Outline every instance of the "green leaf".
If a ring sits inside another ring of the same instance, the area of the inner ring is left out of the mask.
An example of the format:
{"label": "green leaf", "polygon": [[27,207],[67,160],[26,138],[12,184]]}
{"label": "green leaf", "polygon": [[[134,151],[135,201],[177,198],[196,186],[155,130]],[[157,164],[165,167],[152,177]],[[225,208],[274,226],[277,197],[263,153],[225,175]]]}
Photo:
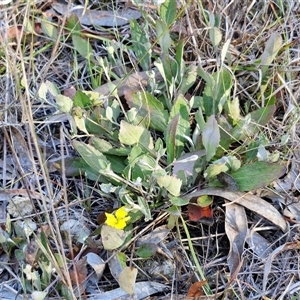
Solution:
{"label": "green leaf", "polygon": [[189,202],[189,200],[178,197],[172,197],[171,196],[170,201],[172,204],[172,205],[179,206],[183,206],[188,204]]}
{"label": "green leaf", "polygon": [[239,121],[233,129],[231,133],[232,137],[236,140],[243,140],[252,136],[260,131],[260,127],[266,125],[273,116],[274,113],[276,109],[276,105],[272,105],[270,106],[264,107],[252,112],[249,114],[243,119]]}
{"label": "green leaf", "polygon": [[[177,114],[169,123],[166,130],[165,135],[166,146],[168,155],[167,156],[167,160],[168,164],[172,164],[175,159],[177,155],[177,149],[176,142],[177,130],[179,122],[179,114]],[[179,153],[178,157],[180,155]]]}
{"label": "green leaf", "polygon": [[50,93],[51,94],[55,97],[60,94],[60,92],[56,85],[53,83],[47,80],[46,83],[46,84],[48,88],[48,90]]}
{"label": "green leaf", "polygon": [[72,34],[76,34],[79,35],[81,31],[82,27],[81,29],[80,21],[77,15],[75,14],[71,14],[71,16],[67,19],[66,26],[71,32]]}
{"label": "green leaf", "polygon": [[249,191],[257,189],[262,188],[270,184],[279,177],[282,173],[284,168],[282,165],[265,162],[254,162],[254,163],[242,166],[241,168],[234,172],[230,174],[232,178],[236,181],[240,191]]}
{"label": "green leaf", "polygon": [[[64,160],[65,167],[64,171],[64,175],[68,177],[74,177],[84,175],[89,179],[95,181],[98,179],[99,175],[100,174],[96,171],[86,163],[84,159],[80,157],[65,157]],[[62,161],[61,159],[52,164],[60,172],[62,172]]]}
{"label": "green leaf", "polygon": [[152,256],[156,253],[158,249],[158,245],[154,243],[145,243],[141,245],[137,251],[136,249],[136,255],[142,258],[147,259],[145,258],[150,258]]}
{"label": "green leaf", "polygon": [[[195,82],[197,78],[197,69],[196,65],[191,65],[186,71],[181,81],[179,92],[184,95],[193,85]],[[181,71],[179,69],[179,73],[178,71],[179,75]],[[180,68],[180,66],[178,67]]]}
{"label": "green leaf", "polygon": [[42,19],[41,24],[42,29],[43,33],[52,39],[56,41],[58,38],[58,32],[57,27],[48,21],[49,20]]}
{"label": "green leaf", "polygon": [[106,157],[92,146],[78,141],[73,141],[73,145],[76,150],[90,167],[91,167],[98,172],[103,172],[109,168],[109,162]]}
{"label": "green leaf", "polygon": [[108,154],[120,156],[127,156],[130,154],[131,150],[130,148],[125,148],[120,146],[119,148],[113,147],[113,145],[107,141],[103,139],[95,137],[92,137],[90,141],[91,141],[91,145],[92,145],[103,154]]}
{"label": "green leaf", "polygon": [[266,71],[269,65],[272,63],[282,46],[282,38],[280,34],[275,32],[276,33],[272,33],[272,34],[266,44],[266,45],[265,49],[260,58],[262,67],[262,77],[264,77]]}
{"label": "green leaf", "polygon": [[220,132],[217,121],[216,120],[214,116],[213,115],[209,117],[202,133],[202,141],[204,146],[206,150],[206,161],[210,161],[213,156],[215,155],[217,147],[219,146],[220,138]]}
{"label": "green leaf", "polygon": [[60,94],[58,94],[55,98],[57,105],[59,110],[63,112],[68,113],[70,112],[73,106],[73,102],[70,98]]}
{"label": "green leaf", "polygon": [[120,128],[119,137],[120,142],[126,145],[131,145],[129,146],[138,145],[145,151],[148,152],[154,149],[153,140],[148,130],[141,126],[137,126],[130,124],[123,120],[122,120],[120,124]]}
{"label": "green leaf", "polygon": [[101,229],[101,236],[104,249],[108,250],[112,250],[116,249],[121,246],[124,242],[126,238],[126,234],[123,230],[117,229],[113,227],[105,225],[103,225]]}
{"label": "green leaf", "polygon": [[165,132],[165,137],[168,155],[167,160],[168,164],[173,163],[174,159],[179,158],[183,151],[185,144],[186,140],[190,133],[189,112],[189,108],[187,102],[183,97],[184,96],[180,95],[175,102],[170,113],[170,120],[167,128]]}
{"label": "green leaf", "polygon": [[129,107],[133,109],[133,107],[137,109],[136,124],[141,124],[139,123],[145,124],[145,127],[149,127],[155,130],[162,132],[164,131],[167,125],[168,117],[168,112],[164,108],[161,102],[156,98],[148,92],[143,91],[139,91],[136,93],[128,93],[125,95],[126,101]]}
{"label": "green leaf", "polygon": [[107,154],[105,156],[110,162],[111,168],[113,171],[114,172],[118,174],[122,174],[124,170],[126,167],[126,158],[119,156]]}
{"label": "green leaf", "polygon": [[173,176],[167,175],[163,176],[161,176],[157,177],[157,182],[160,187],[164,188],[171,194],[176,197],[177,196],[179,196],[182,183],[181,180]]}
{"label": "green leaf", "polygon": [[82,108],[87,109],[92,107],[92,103],[89,97],[83,92],[79,90],[78,90],[75,95],[73,101],[73,106],[75,107],[79,106],[78,107]]}
{"label": "green leaf", "polygon": [[231,118],[232,122],[233,125],[237,124],[240,119],[241,119],[240,110],[240,105],[239,100],[237,97],[232,100],[233,101],[228,100],[226,103],[225,108],[225,110],[230,118]]}
{"label": "green leaf", "polygon": [[132,49],[138,59],[139,63],[144,71],[146,71],[150,69],[151,57],[151,44],[149,41],[148,36],[144,28],[139,24],[138,24],[136,20],[131,20],[130,24],[131,36]]}
{"label": "green leaf", "polygon": [[35,300],[44,300],[47,295],[47,293],[46,292],[38,291],[33,291],[31,294],[32,299]]}
{"label": "green leaf", "polygon": [[171,47],[171,39],[168,27],[167,26],[163,21],[159,20],[157,20],[156,23],[156,30],[158,42],[162,49],[162,51],[164,55],[168,55],[170,47]]}
{"label": "green leaf", "polygon": [[152,220],[151,211],[149,205],[149,204],[146,199],[146,198],[138,196],[137,198],[138,202],[138,203],[140,207],[141,212],[143,213],[145,217],[145,221],[148,222],[150,220]]}
{"label": "green leaf", "polygon": [[211,197],[207,195],[202,195],[204,196],[201,196],[197,198],[197,202],[198,206],[202,207],[206,207],[212,204],[213,203],[213,199]]}
{"label": "green leaf", "polygon": [[165,0],[163,4],[161,5],[159,10],[159,14],[161,18],[169,27],[173,24],[176,19],[176,5],[174,2],[174,0]]}
{"label": "green leaf", "polygon": [[213,27],[209,29],[209,36],[213,46],[215,47],[218,46],[222,39],[222,34],[219,28],[215,27]]}
{"label": "green leaf", "polygon": [[[201,74],[206,77],[209,83],[206,84],[203,94],[202,100],[202,104],[204,111],[207,116],[220,114],[226,101],[229,99],[232,86],[232,80],[230,72],[226,69],[221,69],[223,70],[217,72],[213,74],[213,80],[206,74],[202,72]],[[198,68],[198,74],[201,69]]]}
{"label": "green leaf", "polygon": [[93,51],[91,46],[89,40],[75,34],[72,35],[72,40],[75,50],[81,55],[88,60],[93,56]]}

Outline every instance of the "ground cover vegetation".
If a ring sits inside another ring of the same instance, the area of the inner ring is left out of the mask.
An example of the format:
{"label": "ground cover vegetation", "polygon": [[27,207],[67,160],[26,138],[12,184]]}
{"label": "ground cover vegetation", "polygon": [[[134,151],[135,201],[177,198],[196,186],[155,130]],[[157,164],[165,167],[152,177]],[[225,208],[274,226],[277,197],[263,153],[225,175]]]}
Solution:
{"label": "ground cover vegetation", "polygon": [[0,1],[1,166],[0,217],[0,295],[4,299],[298,299],[300,291],[298,254],[300,209],[299,198],[299,78],[300,4],[294,0],[228,1],[173,0],[157,1],[32,1]]}

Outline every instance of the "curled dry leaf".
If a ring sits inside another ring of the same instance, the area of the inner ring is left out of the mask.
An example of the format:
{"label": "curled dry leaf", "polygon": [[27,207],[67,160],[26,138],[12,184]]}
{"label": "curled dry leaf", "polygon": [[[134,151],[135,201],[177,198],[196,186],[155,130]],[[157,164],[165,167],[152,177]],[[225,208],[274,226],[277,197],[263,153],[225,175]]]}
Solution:
{"label": "curled dry leaf", "polygon": [[[134,90],[136,91],[148,86],[149,84],[149,72],[144,71],[146,72],[134,73],[133,73],[129,75],[122,79],[113,81],[100,86],[93,91],[100,93],[102,95],[107,96],[111,94],[112,94],[112,88],[113,86],[117,87],[115,88],[119,97],[124,96],[126,90]],[[161,74],[156,70],[154,72],[154,77],[156,82],[162,81],[163,78]]]}
{"label": "curled dry leaf", "polygon": [[244,249],[244,245],[247,234],[247,228],[248,230],[247,222],[247,218],[244,207],[237,204],[226,205],[225,226],[225,231],[230,243],[230,250],[227,259],[230,271],[231,276],[237,273],[240,266],[241,256]]}
{"label": "curled dry leaf", "polygon": [[195,297],[202,296],[203,294],[202,288],[206,283],[206,281],[199,281],[194,283],[193,283],[189,289],[187,295],[187,297]]}
{"label": "curled dry leaf", "polygon": [[129,9],[121,9],[117,11],[113,11],[95,10],[80,8],[75,7],[71,9],[68,9],[68,5],[56,2],[52,6],[56,11],[63,15],[68,14],[73,14],[77,15],[81,23],[88,26],[104,26],[109,27],[122,26],[127,24],[133,19],[137,19],[141,17],[141,12],[137,10]]}
{"label": "curled dry leaf", "polygon": [[196,198],[203,195],[212,195],[221,197],[237,204],[239,204],[252,211],[260,215],[279,227],[283,231],[287,231],[287,226],[286,222],[283,217],[271,204],[264,200],[252,194],[235,191],[231,191],[220,188],[209,188],[201,190],[188,194],[183,197],[189,199]]}

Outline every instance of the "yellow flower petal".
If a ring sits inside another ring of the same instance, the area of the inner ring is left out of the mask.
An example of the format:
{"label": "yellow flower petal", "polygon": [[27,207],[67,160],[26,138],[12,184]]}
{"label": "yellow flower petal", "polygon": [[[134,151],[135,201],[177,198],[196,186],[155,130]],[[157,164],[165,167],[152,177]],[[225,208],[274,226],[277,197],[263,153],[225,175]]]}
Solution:
{"label": "yellow flower petal", "polygon": [[120,219],[122,220],[118,220],[117,224],[114,226],[116,229],[124,229],[126,226],[126,221],[125,223],[124,219]]}
{"label": "yellow flower petal", "polygon": [[105,224],[111,226],[111,227],[115,227],[118,222],[117,218],[112,214],[106,213],[105,212],[106,218]]}
{"label": "yellow flower petal", "polygon": [[124,206],[122,207],[120,207],[115,213],[117,219],[122,219],[128,215],[128,211],[126,210]]}
{"label": "yellow flower petal", "polygon": [[130,220],[130,216],[128,216],[128,212],[125,207],[120,207],[115,213],[115,215],[107,213],[105,213],[106,217],[106,219],[105,224],[115,228],[118,229],[123,229],[127,226],[126,222]]}

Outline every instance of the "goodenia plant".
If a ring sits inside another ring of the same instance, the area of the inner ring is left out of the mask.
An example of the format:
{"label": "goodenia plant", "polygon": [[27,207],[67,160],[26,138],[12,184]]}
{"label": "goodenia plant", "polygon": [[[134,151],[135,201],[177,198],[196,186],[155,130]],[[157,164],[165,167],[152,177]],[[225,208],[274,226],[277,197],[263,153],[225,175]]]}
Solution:
{"label": "goodenia plant", "polygon": [[[179,196],[184,192],[196,186],[200,176],[204,177],[206,184],[212,186],[224,186],[218,174],[227,173],[235,181],[239,190],[244,191],[252,190],[268,184],[278,177],[283,168],[265,151],[263,156],[259,154],[258,149],[264,150],[266,139],[261,132],[260,128],[268,123],[275,110],[275,106],[269,101],[261,107],[242,116],[238,97],[231,97],[234,80],[234,70],[224,64],[229,45],[226,41],[219,54],[221,64],[213,73],[209,73],[200,66],[188,66],[183,59],[184,45],[182,41],[175,43],[172,39],[168,28],[173,17],[162,14],[165,19],[156,21],[157,42],[161,48],[161,56],[153,57],[155,65],[163,80],[140,91],[125,91],[125,106],[114,91],[115,99],[105,97],[95,92],[77,91],[73,99],[62,95],[52,83],[47,82],[40,87],[39,96],[46,101],[46,92],[49,91],[55,99],[56,107],[67,116],[71,126],[72,142],[80,157],[66,163],[66,173],[85,174],[89,179],[99,181],[103,192],[114,193],[123,204],[143,212],[147,220],[151,219],[151,207],[157,207],[169,199],[179,206],[186,202]],[[138,28],[136,22],[132,22],[133,42],[131,50],[135,51],[144,70],[150,70],[149,38],[145,33],[145,28]],[[205,85],[201,96],[185,97],[186,92],[196,83],[197,79],[201,79]],[[215,48],[222,40],[214,34],[210,35]],[[118,225],[118,214],[107,217]],[[173,46],[175,50],[175,59],[170,59],[169,52]],[[88,144],[80,140],[81,133],[89,138]],[[240,144],[233,153],[230,148],[235,144]],[[136,47],[141,41],[145,47]],[[59,160],[55,166],[59,169]]]}

